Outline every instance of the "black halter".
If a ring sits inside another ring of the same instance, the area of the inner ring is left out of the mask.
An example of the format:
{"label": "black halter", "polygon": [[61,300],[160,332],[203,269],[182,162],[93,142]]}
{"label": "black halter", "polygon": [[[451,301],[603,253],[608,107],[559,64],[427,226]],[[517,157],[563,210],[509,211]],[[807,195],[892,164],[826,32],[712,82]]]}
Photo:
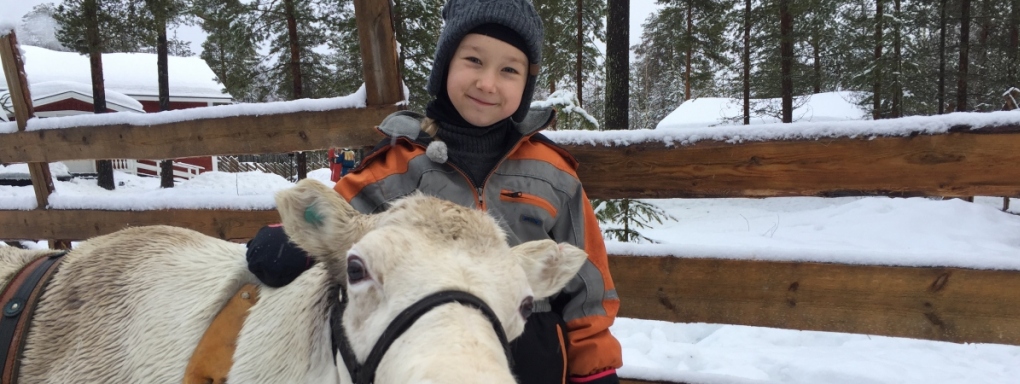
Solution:
{"label": "black halter", "polygon": [[[492,310],[486,303],[476,296],[463,291],[450,290],[437,292],[423,298],[401,312],[390,324],[374,345],[364,364],[358,364],[344,329],[335,325],[343,323],[339,318],[333,320],[334,328],[333,334],[335,347],[341,355],[354,384],[370,384],[374,382],[375,372],[384,354],[392,344],[398,338],[419,318],[432,309],[442,305],[454,302],[476,308],[482,312],[492,324],[511,366],[513,362],[507,338],[499,320]],[[347,295],[345,291],[338,311],[333,312],[334,316],[342,316],[347,304]]]}

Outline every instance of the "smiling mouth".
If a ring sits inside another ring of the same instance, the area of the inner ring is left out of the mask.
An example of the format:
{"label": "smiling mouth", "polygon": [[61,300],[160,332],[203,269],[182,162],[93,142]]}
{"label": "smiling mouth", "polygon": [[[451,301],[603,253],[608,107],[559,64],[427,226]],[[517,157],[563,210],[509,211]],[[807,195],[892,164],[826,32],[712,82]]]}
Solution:
{"label": "smiling mouth", "polygon": [[476,103],[484,106],[493,106],[497,104],[493,103],[486,102],[470,96],[466,96],[470,99]]}

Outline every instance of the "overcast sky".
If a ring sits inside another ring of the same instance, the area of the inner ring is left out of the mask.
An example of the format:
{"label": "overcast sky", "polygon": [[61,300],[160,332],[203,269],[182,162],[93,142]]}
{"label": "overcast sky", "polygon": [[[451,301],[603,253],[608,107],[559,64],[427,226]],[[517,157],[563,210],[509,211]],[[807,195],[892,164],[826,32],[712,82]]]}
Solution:
{"label": "overcast sky", "polygon": [[[630,0],[631,4],[630,21],[630,40],[632,46],[639,42],[641,33],[641,25],[652,11],[658,8],[654,0]],[[36,5],[46,3],[55,3],[59,4],[59,1],[49,0],[0,0],[0,9],[15,15],[19,15],[18,20]],[[177,37],[191,42],[192,51],[198,54],[201,50],[201,45],[204,40],[205,36],[201,29],[196,26],[184,26],[177,29]]]}

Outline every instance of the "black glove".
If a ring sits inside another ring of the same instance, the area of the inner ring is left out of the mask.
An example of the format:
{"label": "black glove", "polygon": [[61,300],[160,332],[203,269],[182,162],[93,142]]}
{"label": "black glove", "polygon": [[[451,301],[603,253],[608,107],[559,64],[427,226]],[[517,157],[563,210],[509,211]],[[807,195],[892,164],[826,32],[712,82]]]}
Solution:
{"label": "black glove", "polygon": [[246,256],[248,263],[248,269],[265,284],[272,287],[281,287],[287,285],[315,263],[305,251],[290,242],[281,225],[276,224],[261,228],[254,238],[248,242]]}

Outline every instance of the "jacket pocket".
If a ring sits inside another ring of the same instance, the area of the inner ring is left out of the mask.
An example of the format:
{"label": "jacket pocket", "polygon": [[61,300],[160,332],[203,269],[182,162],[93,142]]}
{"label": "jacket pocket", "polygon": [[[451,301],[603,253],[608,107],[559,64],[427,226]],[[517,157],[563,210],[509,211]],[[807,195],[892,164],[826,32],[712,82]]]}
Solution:
{"label": "jacket pocket", "polygon": [[500,194],[500,201],[528,204],[543,209],[554,219],[557,215],[557,209],[550,203],[546,200],[538,196],[518,191],[514,191],[503,189]]}

